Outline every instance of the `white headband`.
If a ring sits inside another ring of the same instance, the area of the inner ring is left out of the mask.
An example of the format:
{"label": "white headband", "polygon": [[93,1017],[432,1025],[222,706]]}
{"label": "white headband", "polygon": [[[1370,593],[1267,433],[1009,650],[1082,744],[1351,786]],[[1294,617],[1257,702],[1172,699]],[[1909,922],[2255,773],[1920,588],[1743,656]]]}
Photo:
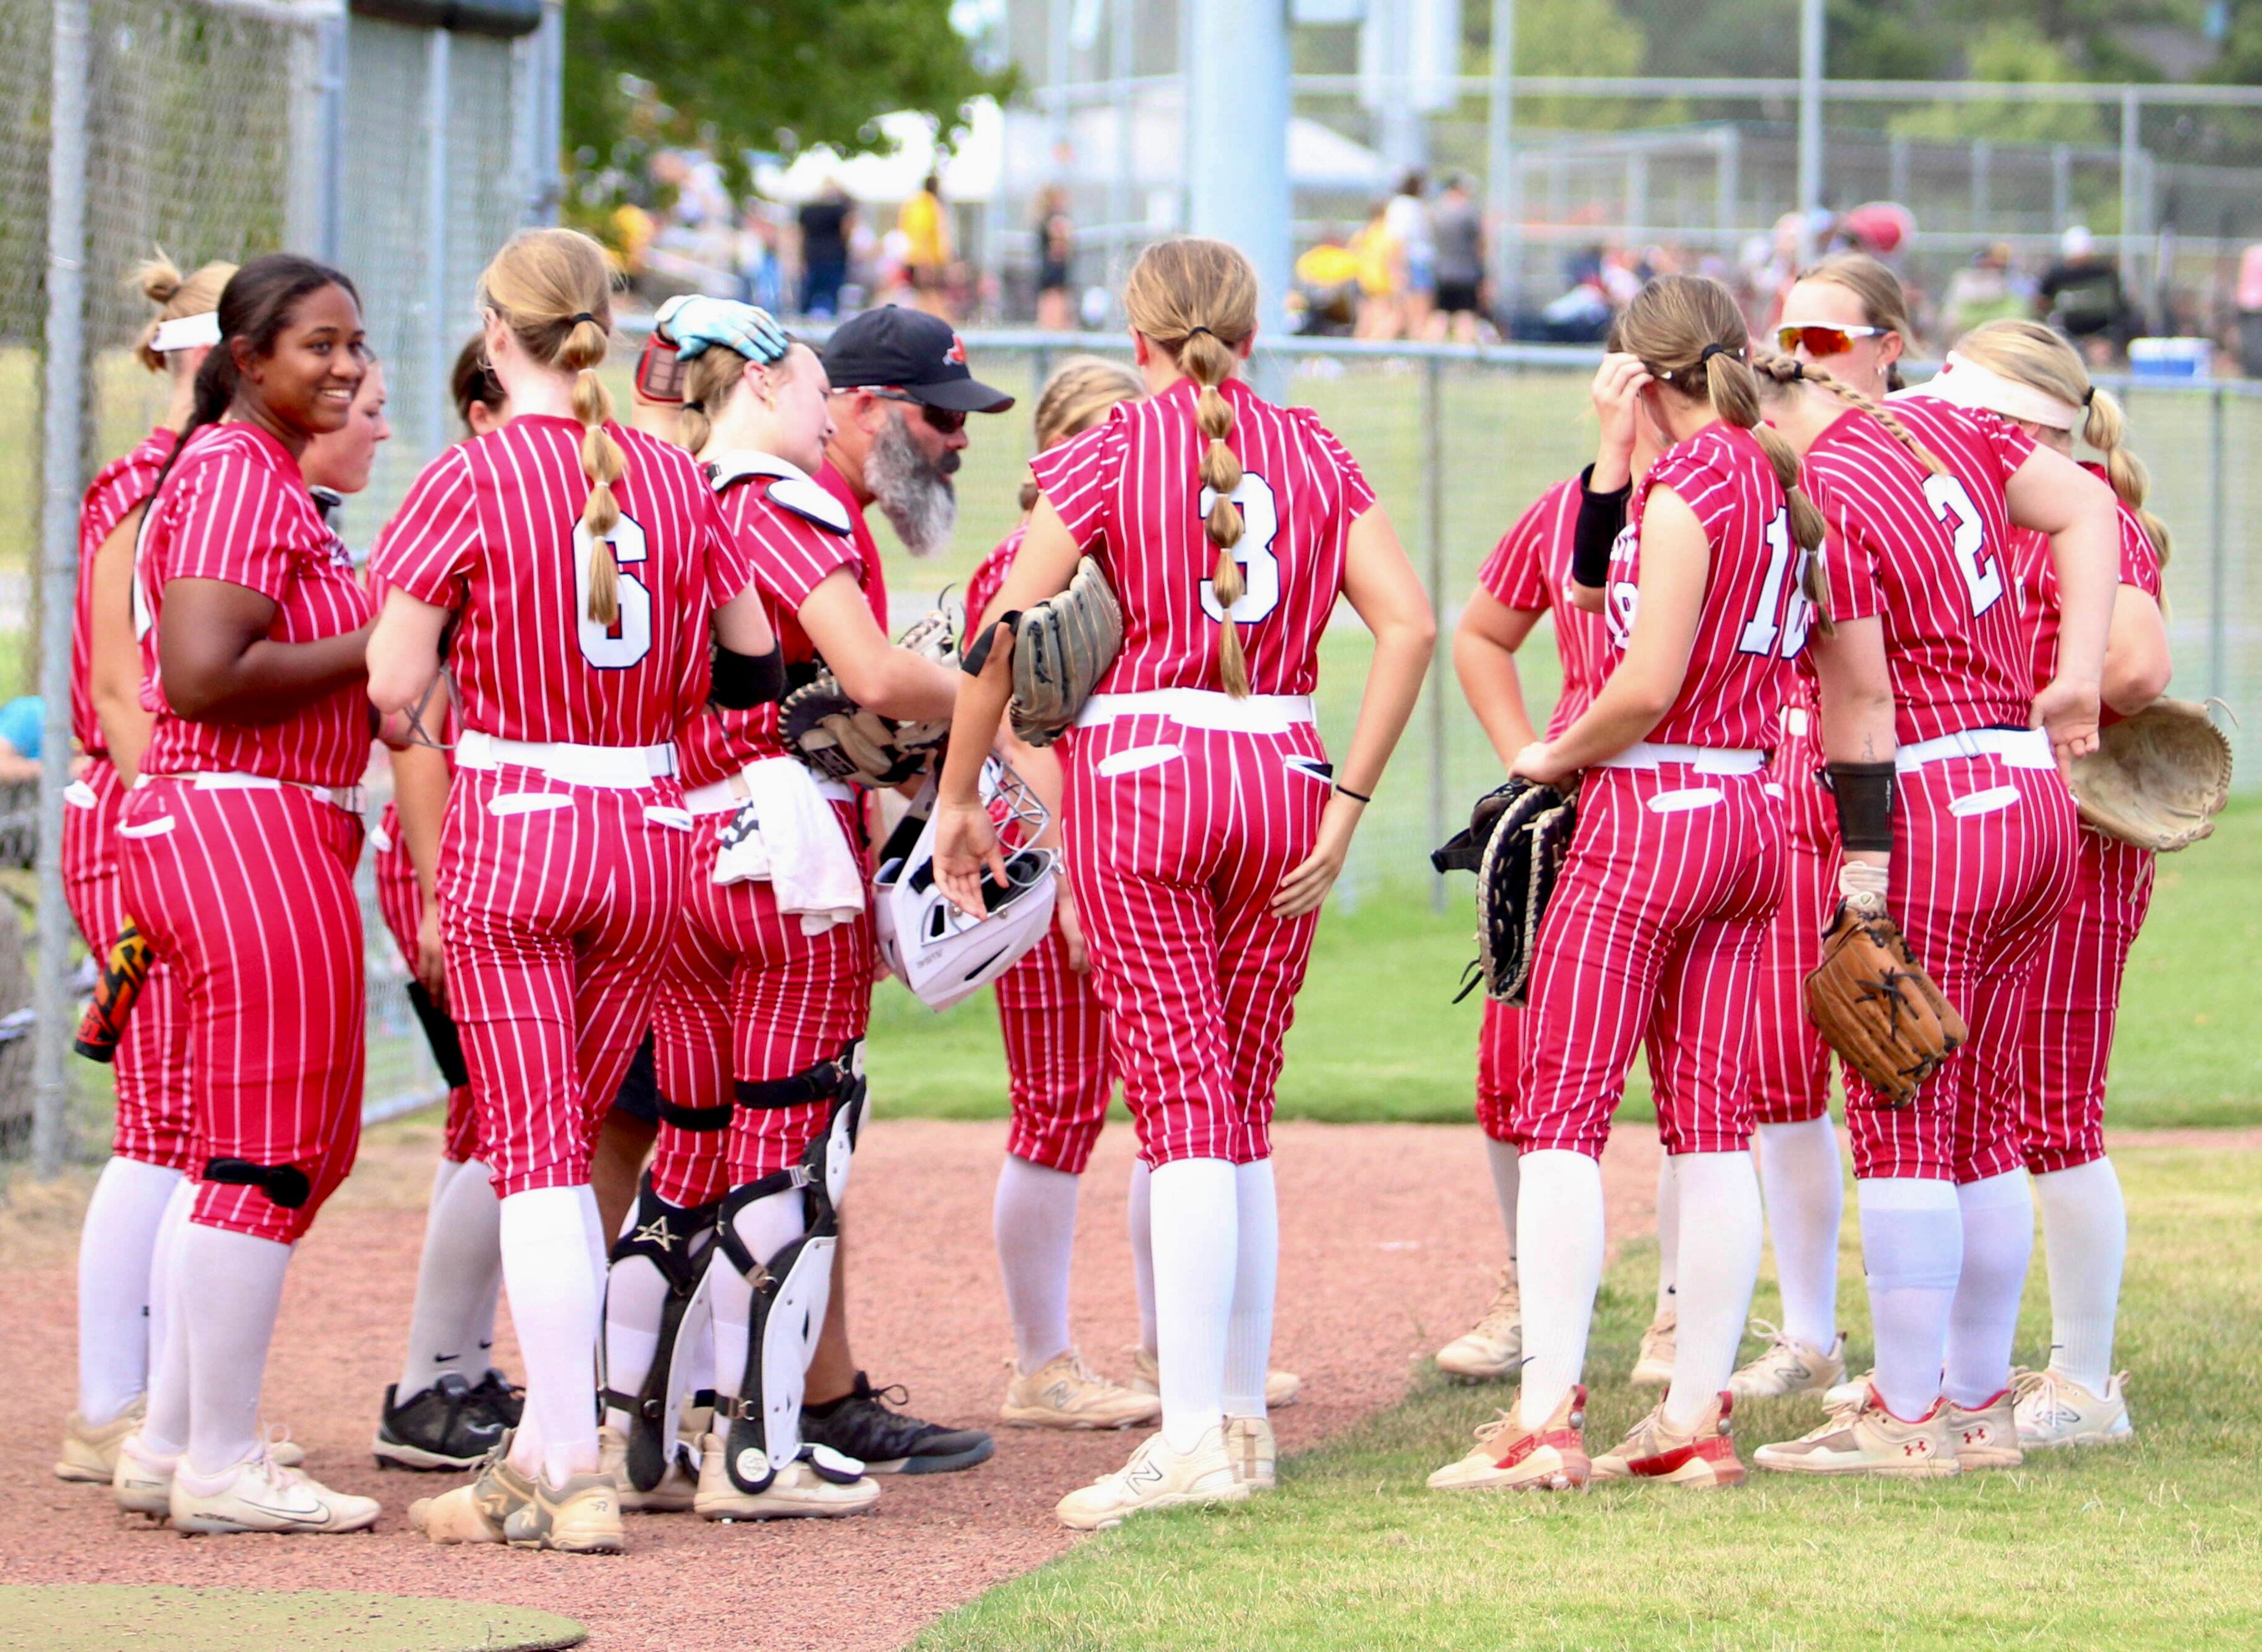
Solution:
{"label": "white headband", "polygon": [[158,324],[150,346],[156,353],[166,354],[219,344],[222,337],[216,310],[172,318]]}
{"label": "white headband", "polygon": [[2083,409],[2023,383],[2006,377],[1951,350],[1941,371],[1915,392],[1938,398],[1957,406],[1990,412],[2062,431],[2072,431],[2083,421]]}

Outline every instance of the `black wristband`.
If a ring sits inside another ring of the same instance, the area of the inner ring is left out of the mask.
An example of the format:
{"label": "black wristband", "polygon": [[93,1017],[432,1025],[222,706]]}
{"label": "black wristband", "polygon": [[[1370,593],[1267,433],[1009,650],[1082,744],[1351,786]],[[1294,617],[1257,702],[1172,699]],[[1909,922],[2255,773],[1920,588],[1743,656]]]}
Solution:
{"label": "black wristband", "polygon": [[1625,523],[1632,485],[1603,493],[1591,491],[1587,485],[1593,468],[1590,464],[1581,472],[1580,506],[1575,524],[1572,563],[1574,583],[1590,588],[1600,588],[1607,583],[1611,550]]}
{"label": "black wristband", "polygon": [[1371,803],[1372,800],[1371,795],[1360,794],[1344,786],[1338,780],[1332,784],[1335,791],[1364,805]]}
{"label": "black wristband", "polygon": [[962,670],[965,675],[979,678],[985,669],[993,648],[1002,632],[1009,636],[1017,633],[1022,611],[1012,610],[1002,614],[998,621],[982,629],[981,633],[962,656]]}
{"label": "black wristband", "polygon": [[715,705],[729,709],[742,710],[782,700],[786,688],[786,676],[781,647],[774,640],[768,652],[751,657],[735,652],[718,642],[715,648],[710,698]]}
{"label": "black wristband", "polygon": [[1895,764],[1888,761],[1867,763],[1829,763],[1826,780],[1835,802],[1842,847],[1850,851],[1890,853],[1893,848],[1892,805]]}

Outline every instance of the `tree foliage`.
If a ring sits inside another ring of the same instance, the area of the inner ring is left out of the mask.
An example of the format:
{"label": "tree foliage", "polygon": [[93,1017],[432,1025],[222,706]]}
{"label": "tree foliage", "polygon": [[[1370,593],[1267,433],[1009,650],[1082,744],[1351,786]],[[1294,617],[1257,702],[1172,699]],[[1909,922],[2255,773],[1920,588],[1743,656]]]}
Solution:
{"label": "tree foliage", "polygon": [[[1938,140],[1984,138],[1997,141],[2093,143],[2106,137],[2103,116],[2094,104],[1990,100],[1962,104],[1942,103],[1898,114],[1889,124],[1895,135]],[[2067,52],[2053,43],[2029,22],[1999,23],[1973,40],[1969,51],[1970,77],[1981,81],[2013,83],[2072,83],[2085,78]]]}

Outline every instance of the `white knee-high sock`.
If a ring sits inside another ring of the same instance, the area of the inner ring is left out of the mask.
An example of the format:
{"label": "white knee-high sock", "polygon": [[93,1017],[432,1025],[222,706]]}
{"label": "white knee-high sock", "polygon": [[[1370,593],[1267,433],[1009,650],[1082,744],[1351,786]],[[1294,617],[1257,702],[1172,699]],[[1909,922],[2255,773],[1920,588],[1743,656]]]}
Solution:
{"label": "white knee-high sock", "polygon": [[1695,1426],[1718,1393],[1727,1387],[1749,1311],[1762,1245],[1762,1219],[1759,1185],[1749,1151],[1678,1155],[1675,1169],[1682,1232],[1677,1347],[1674,1375],[1663,1406],[1667,1421],[1683,1433]]}
{"label": "white knee-high sock", "polygon": [[1510,1276],[1515,1277],[1518,1250],[1517,1219],[1519,1182],[1519,1153],[1515,1144],[1498,1141],[1488,1137],[1485,1138],[1487,1161],[1504,1226]]}
{"label": "white knee-high sock", "polygon": [[1152,1246],[1156,1293],[1159,1384],[1164,1439],[1174,1451],[1187,1452],[1221,1421],[1226,1350],[1238,1269],[1238,1193],[1235,1167],[1222,1159],[1173,1160],[1153,1170],[1150,1181]]}
{"label": "white knee-high sock", "polygon": [[533,1428],[522,1427],[513,1443],[512,1462],[523,1473],[543,1475],[553,1483],[596,1468],[599,1457],[594,1404],[596,1349],[600,1325],[602,1277],[592,1260],[589,1225],[583,1209],[586,1188],[554,1187],[513,1194],[501,1201],[500,1242],[513,1320],[526,1363],[526,1417]]}
{"label": "white knee-high sock", "polygon": [[1659,1269],[1654,1312],[1660,1319],[1675,1311],[1681,1234],[1679,1190],[1676,1172],[1679,1157],[1661,1153],[1658,1167],[1655,1198],[1659,1253]]}
{"label": "white knee-high sock", "polygon": [[1963,1228],[1963,1256],[1944,1357],[1943,1391],[1953,1403],[1969,1409],[1983,1405],[2008,1386],[2021,1302],[2034,1240],[2034,1208],[2026,1170],[2021,1169],[1961,1186],[1957,1190]]}
{"label": "white knee-high sock", "polygon": [[1790,1338],[1827,1351],[1837,1338],[1836,1293],[1843,1190],[1838,1140],[1828,1116],[1808,1122],[1758,1125],[1759,1174],[1763,1194],[1768,1232],[1773,1246],[1782,1300],[1783,1332]]}
{"label": "white knee-high sock", "polygon": [[[709,1287],[714,1339],[714,1385],[718,1395],[740,1396],[745,1383],[751,1331],[752,1284],[722,1252],[719,1242],[710,1255]],[[755,1200],[738,1211],[732,1225],[750,1256],[766,1265],[806,1231],[804,1196],[791,1189]]]}
{"label": "white knee-high sock", "polygon": [[2112,1376],[2115,1318],[2128,1240],[2126,1210],[2117,1174],[2108,1158],[2034,1178],[2034,1187],[2042,1214],[2053,1330],[2049,1368],[2099,1394]]}
{"label": "white knee-high sock", "polygon": [[1017,1366],[1023,1375],[1032,1374],[1070,1348],[1069,1292],[1080,1177],[1009,1154],[1001,1166],[993,1201],[993,1234],[1015,1338]]}
{"label": "white knee-high sock", "polygon": [[1524,1360],[1519,1403],[1519,1421],[1529,1429],[1542,1427],[1580,1379],[1604,1247],[1604,1207],[1599,1161],[1582,1152],[1551,1149],[1522,1155],[1518,1216]]}
{"label": "white knee-high sock", "polygon": [[1270,1158],[1235,1167],[1236,1210],[1236,1266],[1223,1370],[1222,1408],[1227,1416],[1262,1417],[1265,1414],[1264,1390],[1270,1360],[1279,1255],[1279,1232],[1276,1186],[1272,1162]]}
{"label": "white knee-high sock", "polygon": [[475,1160],[456,1165],[443,1160],[436,1177],[419,1269],[405,1363],[396,1390],[396,1404],[404,1404],[450,1373],[477,1384],[488,1367],[482,1337],[489,1339],[501,1278],[501,1207],[486,1167]]}
{"label": "white knee-high sock", "polygon": [[150,1289],[148,1404],[140,1433],[145,1445],[154,1452],[177,1453],[186,1447],[190,1426],[189,1367],[186,1343],[178,1334],[179,1299],[174,1260],[197,1198],[197,1182],[184,1175],[174,1188],[162,1211],[153,1248]]}
{"label": "white knee-high sock", "polygon": [[1140,1347],[1152,1353],[1157,1346],[1151,1212],[1151,1169],[1143,1159],[1135,1159],[1128,1185],[1127,1216],[1141,1326]]}
{"label": "white knee-high sock", "polygon": [[286,1244],[191,1224],[177,1239],[175,1265],[179,1279],[194,1282],[177,1296],[180,1318],[174,1332],[187,1343],[191,1415],[185,1461],[194,1473],[207,1476],[219,1475],[252,1454],[260,1443],[260,1402],[265,1364],[279,1307],[292,1247]]}
{"label": "white knee-high sock", "polygon": [[1949,1321],[1963,1258],[1962,1219],[1956,1189],[1945,1181],[1914,1178],[1857,1179],[1855,1186],[1877,1353],[1874,1384],[1888,1411],[1906,1421],[1929,1413],[1940,1395]]}
{"label": "white knee-high sock", "polygon": [[86,1209],[78,1255],[78,1412],[90,1426],[108,1424],[147,1390],[149,1378],[151,1278],[158,1232],[173,1191],[184,1181],[180,1171],[113,1156],[104,1167]]}

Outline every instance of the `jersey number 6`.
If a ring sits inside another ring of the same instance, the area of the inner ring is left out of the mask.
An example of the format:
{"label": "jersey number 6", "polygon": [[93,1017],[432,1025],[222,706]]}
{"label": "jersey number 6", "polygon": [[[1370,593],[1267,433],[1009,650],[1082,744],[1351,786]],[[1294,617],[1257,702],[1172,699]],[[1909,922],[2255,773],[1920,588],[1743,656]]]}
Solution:
{"label": "jersey number 6", "polygon": [[[1269,483],[1260,475],[1247,471],[1229,497],[1242,510],[1244,532],[1230,554],[1243,568],[1245,593],[1232,606],[1231,617],[1237,624],[1261,621],[1274,610],[1281,596],[1279,563],[1271,549],[1279,529],[1277,499]],[[1200,601],[1210,620],[1222,623],[1227,613],[1217,599],[1213,580],[1205,578],[1200,584]],[[1215,490],[1205,486],[1200,492],[1198,511],[1206,519],[1216,499]]]}
{"label": "jersey number 6", "polygon": [[623,670],[638,664],[649,651],[652,642],[652,602],[649,589],[630,570],[647,560],[647,542],[644,529],[631,519],[623,516],[608,536],[618,569],[618,616],[610,627],[600,624],[588,615],[591,540],[587,528],[577,526],[573,542],[579,645],[586,661],[598,670]]}

